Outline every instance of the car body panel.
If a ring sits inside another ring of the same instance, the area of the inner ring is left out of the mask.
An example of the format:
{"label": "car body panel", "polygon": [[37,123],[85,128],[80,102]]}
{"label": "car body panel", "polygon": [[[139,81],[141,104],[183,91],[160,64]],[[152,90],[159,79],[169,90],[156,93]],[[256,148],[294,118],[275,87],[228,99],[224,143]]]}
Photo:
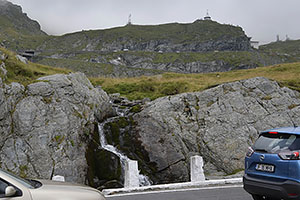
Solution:
{"label": "car body panel", "polygon": [[270,129],[262,132],[260,133],[272,132],[276,132],[284,134],[291,134],[300,135],[300,127],[280,127],[282,128],[278,128]]}
{"label": "car body panel", "polygon": [[8,197],[3,199],[18,200],[105,200],[104,196],[97,190],[88,186],[70,183],[54,181],[44,180],[37,180],[41,183],[41,187],[36,188],[32,187],[28,187],[28,185],[24,184],[20,181],[2,170],[0,170],[0,178],[4,180],[14,187],[22,191],[22,196],[16,197]]}
{"label": "car body panel", "polygon": [[93,188],[83,185],[67,183],[63,182],[53,181],[43,180],[39,180],[42,184],[43,185],[39,188],[35,189],[30,189],[31,195],[32,193],[33,200],[38,199],[49,200],[53,200],[55,196],[55,200],[69,200],[67,199],[74,200],[86,200],[104,200],[104,198],[102,194],[97,190]]}

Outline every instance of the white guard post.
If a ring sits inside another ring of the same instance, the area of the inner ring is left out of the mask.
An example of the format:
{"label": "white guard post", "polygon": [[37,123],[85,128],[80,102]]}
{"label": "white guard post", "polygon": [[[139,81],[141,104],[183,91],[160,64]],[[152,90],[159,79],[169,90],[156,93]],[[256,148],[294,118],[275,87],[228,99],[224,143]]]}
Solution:
{"label": "white guard post", "polygon": [[56,175],[52,177],[52,180],[55,181],[65,182],[65,180],[64,176]]}
{"label": "white guard post", "polygon": [[190,159],[191,178],[191,182],[196,182],[205,181],[205,177],[203,167],[203,158],[200,156],[192,156]]}
{"label": "white guard post", "polygon": [[139,187],[139,177],[138,162],[134,160],[127,160],[125,164],[125,176],[124,187],[127,188],[132,188]]}

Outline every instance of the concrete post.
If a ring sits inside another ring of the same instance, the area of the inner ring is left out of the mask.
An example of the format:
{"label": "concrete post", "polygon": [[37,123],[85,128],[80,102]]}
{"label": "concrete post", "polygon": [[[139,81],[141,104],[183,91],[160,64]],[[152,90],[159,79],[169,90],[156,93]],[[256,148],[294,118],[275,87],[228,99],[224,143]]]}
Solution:
{"label": "concrete post", "polygon": [[124,187],[126,188],[130,188],[139,187],[139,177],[138,162],[133,160],[129,160],[125,162],[125,174]]}
{"label": "concrete post", "polygon": [[190,159],[190,163],[191,173],[190,171],[191,178],[191,182],[194,182],[205,181],[205,177],[203,169],[203,158],[200,156],[192,156]]}
{"label": "concrete post", "polygon": [[58,175],[56,175],[52,177],[52,180],[55,181],[65,182],[65,180],[64,176]]}

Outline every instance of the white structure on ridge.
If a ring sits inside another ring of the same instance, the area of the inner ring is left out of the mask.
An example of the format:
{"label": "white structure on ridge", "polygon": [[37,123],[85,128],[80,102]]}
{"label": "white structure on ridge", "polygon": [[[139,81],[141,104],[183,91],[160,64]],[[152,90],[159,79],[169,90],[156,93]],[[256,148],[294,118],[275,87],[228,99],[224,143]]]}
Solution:
{"label": "white structure on ridge", "polygon": [[259,41],[250,41],[251,48],[252,47],[256,49],[259,49]]}
{"label": "white structure on ridge", "polygon": [[132,18],[131,20],[132,16],[131,13],[128,18],[128,22],[127,25],[131,25],[132,23]]}
{"label": "white structure on ridge", "polygon": [[207,9],[207,13],[205,17],[204,16],[204,20],[211,20],[211,16],[210,18],[209,13]]}

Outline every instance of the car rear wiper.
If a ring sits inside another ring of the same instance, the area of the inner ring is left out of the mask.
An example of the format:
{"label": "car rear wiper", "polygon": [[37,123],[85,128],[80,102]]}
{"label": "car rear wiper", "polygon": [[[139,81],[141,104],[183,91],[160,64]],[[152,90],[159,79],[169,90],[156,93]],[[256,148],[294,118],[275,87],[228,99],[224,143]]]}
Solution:
{"label": "car rear wiper", "polygon": [[42,184],[38,181],[31,179],[27,179],[25,180],[29,181],[34,188],[38,188],[42,186]]}
{"label": "car rear wiper", "polygon": [[256,149],[254,150],[255,152],[268,153],[268,151],[264,149]]}

